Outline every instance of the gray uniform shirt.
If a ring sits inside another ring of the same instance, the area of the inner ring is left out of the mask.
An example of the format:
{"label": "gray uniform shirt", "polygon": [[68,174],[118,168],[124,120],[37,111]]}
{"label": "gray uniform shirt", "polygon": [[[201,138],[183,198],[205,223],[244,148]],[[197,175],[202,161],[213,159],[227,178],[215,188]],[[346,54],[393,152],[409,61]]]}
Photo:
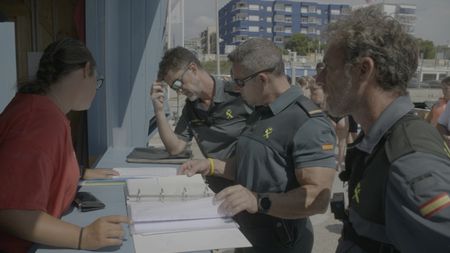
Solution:
{"label": "gray uniform shirt", "polygon": [[[300,118],[302,115],[302,109],[295,102],[297,98],[301,95],[298,87],[291,87],[267,107],[269,115],[262,120],[258,120],[249,123],[238,140],[236,151],[237,172],[236,181],[252,191],[259,192],[286,192],[288,190],[288,183],[292,182],[296,183],[295,173],[295,169],[310,167],[322,167],[335,168],[335,161],[333,148],[335,144],[335,134],[334,130],[327,119],[323,117],[308,118],[304,124],[298,129],[294,130],[295,136],[290,136],[286,135],[282,138],[284,143],[279,143],[280,145],[288,147],[289,153],[283,154],[272,148],[264,139],[269,140],[272,135],[285,133],[288,128],[292,127],[290,123],[293,119],[284,117],[288,107],[295,107]],[[254,114],[261,112],[255,110]]]}
{"label": "gray uniform shirt", "polygon": [[[375,239],[383,242],[392,244],[399,250],[406,253],[423,252],[450,252],[450,160],[427,153],[415,152],[406,155],[394,161],[389,169],[390,173],[388,179],[385,196],[385,226],[370,222],[362,218],[353,210],[349,209],[349,218],[356,230],[360,235]],[[369,131],[357,148],[370,154],[386,132],[401,118],[413,108],[409,97],[405,96],[396,99],[381,115]],[[337,252],[359,253],[364,251],[356,245],[348,241],[340,241]]]}
{"label": "gray uniform shirt", "polygon": [[175,129],[175,134],[184,141],[189,142],[196,137],[200,149],[205,157],[215,158],[224,160],[233,154],[237,138],[245,126],[246,121],[251,112],[251,110],[244,102],[238,93],[233,90],[233,83],[213,77],[215,86],[215,93],[210,107],[207,111],[200,107],[199,101],[187,102],[192,104],[184,107],[180,118]]}

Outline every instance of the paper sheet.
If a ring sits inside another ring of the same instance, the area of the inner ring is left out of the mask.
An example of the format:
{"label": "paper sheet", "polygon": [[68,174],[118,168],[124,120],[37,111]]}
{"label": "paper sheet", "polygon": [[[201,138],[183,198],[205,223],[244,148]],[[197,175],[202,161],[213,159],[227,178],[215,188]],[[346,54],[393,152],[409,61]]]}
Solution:
{"label": "paper sheet", "polygon": [[139,223],[134,223],[132,227],[133,233],[136,234],[149,235],[153,234],[170,233],[187,231],[202,230],[210,229],[231,228],[236,228],[239,226],[230,218],[215,218],[213,219],[191,220],[184,220],[159,222]]}
{"label": "paper sheet", "polygon": [[223,214],[219,214],[217,210],[218,206],[213,203],[213,197],[200,198],[202,199],[179,201],[155,201],[133,202],[129,202],[130,216],[134,223],[145,222],[165,221],[182,220],[207,219],[225,217]]}

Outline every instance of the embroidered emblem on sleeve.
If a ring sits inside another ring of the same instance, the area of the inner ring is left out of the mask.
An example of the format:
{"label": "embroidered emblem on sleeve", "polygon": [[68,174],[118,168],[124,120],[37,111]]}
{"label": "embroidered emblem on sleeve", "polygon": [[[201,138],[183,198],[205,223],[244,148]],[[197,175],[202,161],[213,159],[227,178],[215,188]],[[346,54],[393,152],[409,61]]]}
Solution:
{"label": "embroidered emblem on sleeve", "polygon": [[325,151],[330,151],[334,149],[334,145],[332,144],[323,144],[322,146],[322,150]]}
{"label": "embroidered emblem on sleeve", "polygon": [[266,140],[268,140],[270,136],[273,131],[273,128],[269,127],[270,128],[265,129],[263,136]]}
{"label": "embroidered emblem on sleeve", "polygon": [[233,114],[232,113],[231,109],[227,109],[225,113],[227,119],[229,120],[234,118]]}
{"label": "embroidered emblem on sleeve", "polygon": [[423,217],[428,218],[432,217],[435,214],[441,210],[445,208],[450,206],[450,198],[448,194],[449,193],[441,193],[420,206],[420,213],[421,213]]}

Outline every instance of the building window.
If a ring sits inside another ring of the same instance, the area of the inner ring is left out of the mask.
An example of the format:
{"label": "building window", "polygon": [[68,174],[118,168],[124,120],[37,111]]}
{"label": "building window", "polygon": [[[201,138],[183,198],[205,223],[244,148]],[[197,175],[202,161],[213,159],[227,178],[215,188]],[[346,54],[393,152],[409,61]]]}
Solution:
{"label": "building window", "polygon": [[308,8],[306,7],[301,7],[300,12],[303,13],[308,13]]}
{"label": "building window", "polygon": [[249,21],[259,21],[259,16],[255,15],[250,15],[249,17]]}
{"label": "building window", "polygon": [[272,17],[267,17],[266,20],[267,22],[271,23],[272,21]]}
{"label": "building window", "polygon": [[267,7],[267,12],[272,12],[272,7],[270,6]]}
{"label": "building window", "polygon": [[249,10],[259,10],[259,5],[257,4],[249,4]]}
{"label": "building window", "polygon": [[316,13],[319,14],[323,13],[322,12],[321,9],[317,9]]}
{"label": "building window", "polygon": [[316,20],[315,17],[310,16],[309,18],[308,16],[308,23],[313,24],[317,21]]}
{"label": "building window", "polygon": [[309,6],[308,11],[310,13],[316,13],[316,6]]}
{"label": "building window", "polygon": [[301,17],[301,23],[306,23],[304,24],[308,23],[308,17]]}
{"label": "building window", "polygon": [[249,26],[248,28],[249,32],[259,32],[259,26]]}
{"label": "building window", "polygon": [[331,12],[332,15],[340,15],[340,10],[338,9],[332,9]]}
{"label": "building window", "polygon": [[241,9],[247,9],[248,8],[246,3],[237,3],[236,6],[236,8]]}
{"label": "building window", "polygon": [[316,32],[315,28],[313,27],[309,27],[308,30],[308,34],[315,34]]}
{"label": "building window", "polygon": [[290,16],[286,16],[285,18],[285,22],[290,23],[292,22],[292,17]]}
{"label": "building window", "polygon": [[284,30],[285,30],[283,26],[275,26],[274,28],[275,32],[284,32]]}
{"label": "building window", "polygon": [[290,5],[286,5],[284,11],[288,12],[292,12],[292,6]]}
{"label": "building window", "polygon": [[275,11],[284,11],[285,7],[284,9],[284,4],[282,4],[276,3],[275,6]]}
{"label": "building window", "polygon": [[267,33],[272,33],[272,28],[271,27],[267,27],[266,30]]}
{"label": "building window", "polygon": [[277,22],[284,22],[285,20],[285,19],[284,15],[275,15],[274,17],[274,21]]}
{"label": "building window", "polygon": [[292,33],[292,27],[285,27],[284,30],[285,33]]}
{"label": "building window", "polygon": [[320,35],[321,33],[321,31],[320,30],[316,30],[316,35]]}
{"label": "building window", "polygon": [[307,28],[301,28],[300,33],[303,34],[307,34]]}

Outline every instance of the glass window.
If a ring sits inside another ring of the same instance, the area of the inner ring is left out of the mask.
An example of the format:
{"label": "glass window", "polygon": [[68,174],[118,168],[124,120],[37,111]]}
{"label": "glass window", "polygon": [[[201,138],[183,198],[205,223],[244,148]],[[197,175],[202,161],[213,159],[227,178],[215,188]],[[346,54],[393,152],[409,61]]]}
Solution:
{"label": "glass window", "polygon": [[248,30],[251,32],[259,32],[259,26],[249,26]]}
{"label": "glass window", "polygon": [[332,9],[331,12],[332,15],[340,15],[340,10],[338,9]]}
{"label": "glass window", "polygon": [[266,20],[268,22],[272,22],[272,17],[267,17]]}
{"label": "glass window", "polygon": [[257,4],[249,4],[249,10],[259,10],[259,5]]}
{"label": "glass window", "polygon": [[270,6],[267,7],[267,12],[272,12],[272,7]]}
{"label": "glass window", "polygon": [[272,28],[271,27],[267,27],[266,30],[267,33],[272,33]]}
{"label": "glass window", "polygon": [[259,16],[255,15],[250,15],[249,17],[249,21],[259,21]]}

